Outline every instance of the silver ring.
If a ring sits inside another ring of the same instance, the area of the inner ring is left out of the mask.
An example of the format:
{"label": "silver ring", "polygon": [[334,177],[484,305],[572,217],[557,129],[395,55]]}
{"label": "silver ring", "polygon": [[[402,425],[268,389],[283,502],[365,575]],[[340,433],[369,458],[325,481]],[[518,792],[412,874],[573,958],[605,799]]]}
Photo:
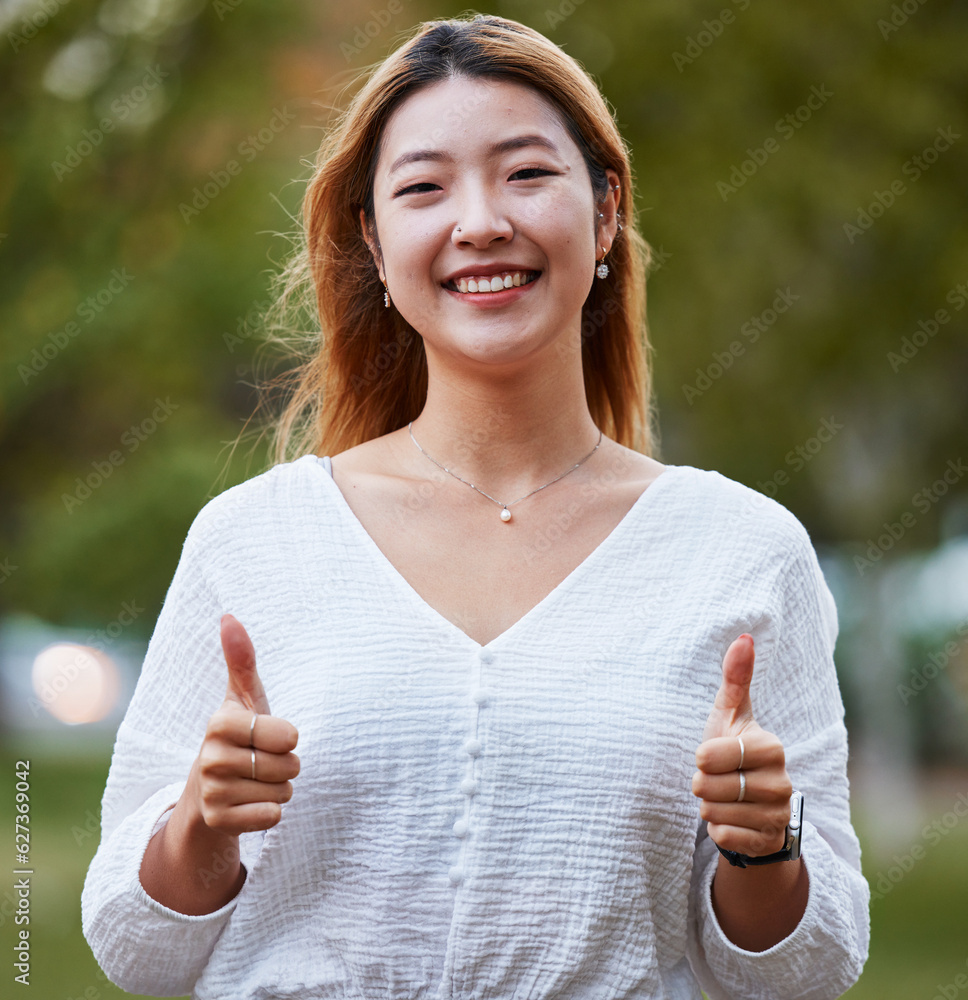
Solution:
{"label": "silver ring", "polygon": [[251,774],[252,780],[256,780],[256,773],[255,769],[256,761],[256,753],[253,748],[251,751]]}
{"label": "silver ring", "polygon": [[739,771],[740,785],[740,790],[736,802],[741,802],[744,800],[746,789],[746,779],[744,771]]}
{"label": "silver ring", "polygon": [[745,754],[745,747],[741,737],[737,736],[737,739],[739,743],[741,754],[740,760],[736,770],[742,770]]}
{"label": "silver ring", "polygon": [[254,747],[254,728],[256,720],[258,715],[254,712],[250,726],[250,747]]}

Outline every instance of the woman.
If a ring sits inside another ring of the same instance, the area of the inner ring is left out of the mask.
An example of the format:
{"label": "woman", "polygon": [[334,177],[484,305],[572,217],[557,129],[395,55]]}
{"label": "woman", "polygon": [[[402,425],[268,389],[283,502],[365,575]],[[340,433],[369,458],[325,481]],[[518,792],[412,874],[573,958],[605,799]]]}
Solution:
{"label": "woman", "polygon": [[[481,16],[425,24],[371,76],[325,144],[305,200],[306,254],[290,270],[290,296],[305,271],[315,287],[322,333],[281,422],[279,464],[210,501],[193,523],[118,739],[104,797],[101,841],[82,896],[85,935],[110,978],[129,991],[214,997],[699,998],[836,998],[857,979],[867,954],[869,895],[849,817],[843,713],[832,657],[837,615],[805,529],[783,507],[715,473],[652,459],[643,310],[648,248],[636,231],[628,156],[599,92],[576,63],[539,34],[514,21]],[[797,827],[795,786],[807,802],[798,840]]]}

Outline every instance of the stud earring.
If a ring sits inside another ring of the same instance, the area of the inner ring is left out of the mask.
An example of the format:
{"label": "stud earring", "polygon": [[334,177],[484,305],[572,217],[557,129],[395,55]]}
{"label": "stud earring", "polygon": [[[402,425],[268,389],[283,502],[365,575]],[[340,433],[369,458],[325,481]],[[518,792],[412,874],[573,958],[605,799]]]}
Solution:
{"label": "stud earring", "polygon": [[596,269],[596,273],[599,279],[603,279],[607,277],[609,273],[609,269],[604,260],[608,252],[605,247],[602,247],[603,252],[603,256]]}

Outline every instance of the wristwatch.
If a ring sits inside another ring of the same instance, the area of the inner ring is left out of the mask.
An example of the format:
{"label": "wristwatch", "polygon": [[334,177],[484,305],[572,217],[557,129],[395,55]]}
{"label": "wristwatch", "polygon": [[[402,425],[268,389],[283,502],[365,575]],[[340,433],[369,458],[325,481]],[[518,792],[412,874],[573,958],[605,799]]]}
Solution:
{"label": "wristwatch", "polygon": [[786,827],[784,846],[781,850],[765,856],[750,856],[727,850],[717,845],[719,852],[734,866],[743,867],[765,865],[783,861],[794,860],[800,857],[804,795],[794,790],[790,802],[791,814],[789,823]]}

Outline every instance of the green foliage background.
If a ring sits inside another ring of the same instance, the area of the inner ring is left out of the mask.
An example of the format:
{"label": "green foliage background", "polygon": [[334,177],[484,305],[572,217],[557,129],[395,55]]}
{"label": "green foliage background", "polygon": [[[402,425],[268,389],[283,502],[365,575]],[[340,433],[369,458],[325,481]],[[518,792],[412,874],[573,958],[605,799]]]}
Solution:
{"label": "green foliage background", "polygon": [[[208,496],[266,467],[263,447],[230,449],[255,407],[256,348],[251,319],[266,300],[269,273],[288,249],[284,239],[331,105],[354,72],[384,56],[417,21],[467,9],[453,3],[229,0],[72,0],[29,1],[0,11],[0,396],[0,613],[29,612],[53,623],[89,628],[113,621],[125,600],[147,608],[132,628],[146,637],[157,615],[189,523]],[[530,23],[579,59],[598,80],[633,151],[643,231],[660,256],[648,293],[664,461],[710,468],[763,490],[780,469],[790,478],[772,492],[806,524],[815,540],[855,554],[912,506],[914,496],[965,457],[968,351],[959,285],[967,305],[968,5],[954,0],[798,0],[776,5],[744,0],[560,0],[501,0],[485,10]],[[965,948],[939,930],[901,960],[912,940],[897,900],[920,890],[916,910],[930,927],[941,906],[965,907],[927,877],[876,905],[898,907],[854,996],[923,996],[955,976]],[[960,480],[897,541],[897,552],[924,550],[968,527],[965,483]],[[50,92],[66,50],[102,62],[70,99]],[[783,292],[798,297],[753,344],[742,330]],[[123,456],[105,482],[80,504],[63,500],[116,451]],[[900,354],[903,343],[943,307],[950,315],[909,359]],[[826,418],[841,429],[799,468],[788,457],[813,439]],[[934,144],[941,129],[956,137],[915,180],[913,159]],[[229,180],[195,215],[185,210],[214,176]],[[148,426],[160,400],[169,414],[139,441],[130,429]],[[905,188],[882,213],[870,207],[898,181]],[[91,974],[57,984],[53,997],[95,982]],[[717,377],[715,366],[735,341],[745,347]],[[866,230],[848,232],[866,208],[879,215]],[[257,136],[273,122],[288,122],[266,144]],[[105,293],[114,272],[129,276],[118,293]],[[68,879],[63,888],[72,907],[78,886]],[[162,81],[138,100],[146,79]]]}
{"label": "green foliage background", "polygon": [[[927,1],[895,29],[890,4],[859,0],[764,5],[750,2],[545,3],[506,0],[492,10],[531,23],[582,61],[599,81],[634,152],[642,227],[663,261],[650,282],[650,312],[664,460],[713,468],[751,485],[767,484],[828,417],[844,429],[775,494],[804,520],[818,542],[863,542],[962,455],[966,419],[966,309],[956,313],[945,297],[968,282],[968,243],[965,239],[968,79],[963,56],[968,14],[964,4]],[[0,325],[3,345],[0,549],[18,568],[0,591],[0,608],[27,608],[55,622],[110,621],[125,597],[158,609],[189,520],[209,494],[264,467],[262,452],[229,463],[224,448],[252,413],[255,337],[235,336],[246,315],[266,300],[268,269],[286,253],[286,232],[331,104],[353,72],[384,55],[417,20],[461,12],[454,4],[395,3],[369,13],[355,3],[177,3],[153,5],[182,19],[141,34],[105,32],[105,11],[140,7],[119,2],[63,5],[32,37],[0,47],[3,140],[0,161]],[[44,73],[65,44],[94,35],[108,40],[111,61],[88,95],[67,101],[45,90]],[[67,509],[63,496],[119,448],[126,459],[91,499]],[[887,357],[942,307],[952,319],[897,371]],[[141,127],[115,113],[156,66],[163,83],[136,109],[161,112]],[[120,444],[125,431],[149,418],[158,398],[178,408],[135,453]],[[870,228],[850,239],[844,228],[898,180],[906,189]],[[754,344],[740,332],[770,306],[779,289],[799,297]],[[916,182],[903,168],[937,139],[940,128],[960,136]],[[134,277],[88,322],[77,311],[107,285],[115,268]],[[294,119],[249,160],[238,150],[280,111]],[[686,393],[736,341],[746,349],[699,397]],[[901,547],[934,545],[940,531],[937,507],[908,533]],[[230,182],[195,216],[182,213],[215,172]],[[115,125],[74,168],[64,166],[106,116]],[[72,319],[81,332],[49,360],[32,352],[44,350]],[[732,173],[768,142],[777,146],[751,177]],[[805,104],[814,91],[831,94],[815,111]]]}

